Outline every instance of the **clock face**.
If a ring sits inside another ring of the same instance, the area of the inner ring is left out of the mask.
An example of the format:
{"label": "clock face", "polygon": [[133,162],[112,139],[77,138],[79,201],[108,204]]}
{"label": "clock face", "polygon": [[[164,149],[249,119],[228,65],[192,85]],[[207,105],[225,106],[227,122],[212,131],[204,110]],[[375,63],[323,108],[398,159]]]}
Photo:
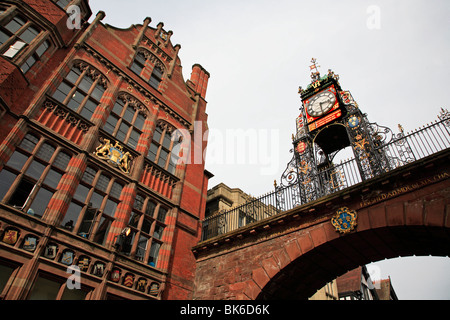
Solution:
{"label": "clock face", "polygon": [[306,108],[308,115],[312,117],[318,117],[323,115],[329,111],[331,110],[331,109],[334,105],[336,101],[336,97],[335,96],[332,92],[328,91],[325,91],[318,94],[311,99]]}

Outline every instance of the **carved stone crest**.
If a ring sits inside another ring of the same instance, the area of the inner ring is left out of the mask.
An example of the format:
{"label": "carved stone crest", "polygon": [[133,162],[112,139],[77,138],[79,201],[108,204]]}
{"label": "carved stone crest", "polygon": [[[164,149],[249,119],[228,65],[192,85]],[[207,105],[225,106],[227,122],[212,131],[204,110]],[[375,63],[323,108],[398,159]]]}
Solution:
{"label": "carved stone crest", "polygon": [[118,168],[125,173],[130,173],[131,164],[132,156],[128,151],[124,151],[122,146],[116,141],[114,146],[109,139],[103,138],[105,139],[101,139],[101,144],[96,148],[95,155],[99,158],[105,160],[110,164]]}

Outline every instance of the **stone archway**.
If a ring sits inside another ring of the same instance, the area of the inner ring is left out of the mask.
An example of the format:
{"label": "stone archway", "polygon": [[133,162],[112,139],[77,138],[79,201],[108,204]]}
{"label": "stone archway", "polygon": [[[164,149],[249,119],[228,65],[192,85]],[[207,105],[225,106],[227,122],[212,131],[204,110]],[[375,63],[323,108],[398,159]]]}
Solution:
{"label": "stone archway", "polygon": [[[421,163],[416,163],[381,177],[283,213],[274,217],[199,244],[193,249],[197,257],[196,286],[194,299],[306,299],[327,282],[355,267],[386,258],[414,255],[450,256],[450,168],[448,151]],[[348,234],[338,233],[330,221],[336,210],[344,205],[357,212],[357,228]]]}

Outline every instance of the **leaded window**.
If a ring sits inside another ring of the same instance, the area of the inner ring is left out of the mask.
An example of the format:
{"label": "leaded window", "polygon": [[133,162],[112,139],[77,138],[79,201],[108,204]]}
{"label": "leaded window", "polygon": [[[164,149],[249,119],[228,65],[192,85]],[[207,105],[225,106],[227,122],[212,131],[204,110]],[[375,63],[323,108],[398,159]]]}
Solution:
{"label": "leaded window", "polygon": [[53,98],[54,98],[74,111],[78,113],[90,121],[106,89],[106,80],[104,77],[91,67],[83,63],[77,63],[72,68],[53,94]]}
{"label": "leaded window", "polygon": [[67,211],[61,223],[62,227],[77,234],[78,235],[89,239],[99,244],[104,245],[111,225],[115,218],[115,212],[120,202],[120,197],[124,184],[116,178],[112,177],[107,173],[88,165],[77,188]]}
{"label": "leaded window", "polygon": [[145,263],[151,266],[156,267],[158,259],[159,250],[163,243],[163,237],[166,227],[165,221],[168,214],[168,209],[151,198],[139,193],[136,196],[133,208],[128,225],[131,229],[131,233],[127,238],[124,246],[122,252],[132,257],[137,260]]}
{"label": "leaded window", "polygon": [[107,132],[116,137],[120,141],[135,149],[142,132],[145,121],[145,114],[142,105],[133,99],[126,96],[122,95],[117,100],[103,128]]}
{"label": "leaded window", "polygon": [[154,162],[171,173],[175,174],[177,163],[180,156],[179,152],[180,150],[179,145],[182,141],[181,136],[174,128],[163,122],[159,122],[157,125],[153,134],[153,137],[147,156],[148,159]]}
{"label": "leaded window", "polygon": [[155,89],[158,90],[161,82],[162,82],[165,69],[163,64],[156,56],[145,50],[140,50],[142,51],[138,51],[130,67],[132,71],[141,76],[142,76],[146,69],[151,71],[151,75],[147,82]]}
{"label": "leaded window", "polygon": [[65,172],[71,156],[67,151],[55,145],[51,142],[32,133],[28,133],[16,149],[0,173],[0,198],[5,203],[36,217],[42,217]]}

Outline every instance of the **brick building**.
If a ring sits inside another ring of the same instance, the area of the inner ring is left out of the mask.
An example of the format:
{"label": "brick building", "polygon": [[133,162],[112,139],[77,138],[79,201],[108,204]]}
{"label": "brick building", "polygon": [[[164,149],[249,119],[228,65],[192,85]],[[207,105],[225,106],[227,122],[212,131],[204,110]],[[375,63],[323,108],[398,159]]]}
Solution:
{"label": "brick building", "polygon": [[[179,54],[180,46],[171,44],[172,31],[166,31],[162,22],[151,28],[151,18],[125,29],[119,29],[101,22],[106,13],[99,11],[91,23],[86,23],[92,14],[87,0],[25,0],[0,2],[0,299],[188,299],[192,297],[195,263],[191,248],[198,243],[205,206],[208,177],[203,161],[184,161],[196,153],[202,155],[207,141],[190,142],[196,133],[200,138],[208,127],[205,96],[209,75],[199,64],[193,66],[190,80],[183,79]],[[70,290],[66,285],[68,278],[74,286],[80,284],[80,290]]]}

